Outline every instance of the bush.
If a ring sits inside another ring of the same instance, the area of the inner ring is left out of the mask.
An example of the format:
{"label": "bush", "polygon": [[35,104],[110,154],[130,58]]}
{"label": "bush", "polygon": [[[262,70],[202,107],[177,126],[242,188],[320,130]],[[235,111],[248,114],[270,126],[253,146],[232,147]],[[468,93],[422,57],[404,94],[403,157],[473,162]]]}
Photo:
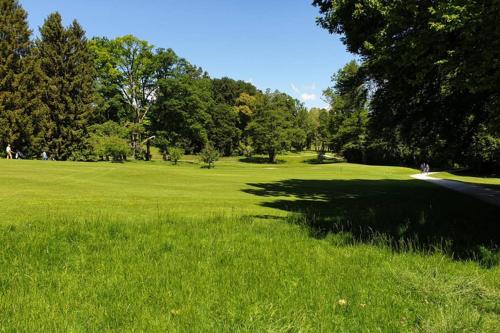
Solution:
{"label": "bush", "polygon": [[239,150],[241,154],[248,158],[252,157],[252,156],[254,152],[254,148],[249,144],[245,144],[247,143],[240,142],[239,146]]}
{"label": "bush", "polygon": [[174,165],[176,165],[178,161],[182,158],[184,154],[184,150],[181,148],[175,147],[173,147],[169,149],[169,157],[170,161],[172,161]]}
{"label": "bush", "polygon": [[200,152],[200,156],[203,162],[207,164],[209,169],[213,167],[214,167],[214,162],[218,160],[220,155],[218,151],[211,145],[207,144],[204,149]]}
{"label": "bush", "polygon": [[125,160],[127,156],[130,152],[130,148],[126,140],[114,135],[110,136],[106,136],[92,135],[89,141],[93,151],[95,155],[100,156],[106,159],[112,158],[112,160],[116,162]]}

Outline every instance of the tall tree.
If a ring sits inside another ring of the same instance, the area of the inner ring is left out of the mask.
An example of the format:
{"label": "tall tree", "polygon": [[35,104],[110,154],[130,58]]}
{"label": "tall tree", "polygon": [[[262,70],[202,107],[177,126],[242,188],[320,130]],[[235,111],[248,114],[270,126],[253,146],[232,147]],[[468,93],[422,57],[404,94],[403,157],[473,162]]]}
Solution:
{"label": "tall tree", "polygon": [[341,153],[349,160],[355,162],[366,162],[365,155],[367,140],[367,127],[368,121],[367,98],[368,90],[364,81],[359,72],[360,68],[356,61],[351,61],[338,71],[332,78],[334,85],[324,91],[324,95],[330,104],[330,113],[329,126],[331,142],[330,147],[334,150]]}
{"label": "tall tree", "polygon": [[275,163],[277,155],[281,152],[290,148],[291,142],[291,132],[293,124],[292,110],[294,103],[292,98],[282,93],[267,91],[265,94],[261,95],[251,122],[247,126],[247,131],[258,151],[268,153],[269,163]]}
{"label": "tall tree", "polygon": [[[95,55],[99,76],[98,82],[99,90],[105,100],[126,103],[128,110],[120,114],[133,124],[133,128],[145,127],[141,130],[132,131],[131,141],[135,157],[137,158],[141,150],[142,133],[146,133],[145,125],[148,121],[149,114],[152,106],[156,103],[160,86],[159,81],[163,79],[169,79],[179,74],[194,75],[194,76],[202,74],[202,70],[190,64],[184,59],[178,57],[172,49],[154,49],[153,45],[132,35],[128,35],[111,40],[96,37],[92,42],[92,48]],[[115,104],[107,104],[107,107],[115,105]],[[117,97],[117,91],[121,96]],[[145,159],[149,159],[148,153]]]}
{"label": "tall tree", "polygon": [[86,129],[93,116],[94,79],[95,73],[93,60],[84,31],[75,20],[66,30],[62,24],[60,13],[54,13],[49,16],[40,30],[40,37],[36,42],[36,54],[41,72],[39,87],[41,91],[41,100],[44,106],[43,112],[37,114],[40,122],[38,130],[39,141],[55,158],[64,160],[76,156],[83,148],[86,134]]}
{"label": "tall tree", "polygon": [[149,129],[158,135],[163,136],[174,146],[180,146],[190,152],[198,152],[205,146],[208,141],[208,130],[212,120],[210,113],[213,103],[211,91],[211,83],[209,79],[204,77],[193,77],[192,75],[182,74],[172,78],[160,79],[157,100],[151,111]]}
{"label": "tall tree", "polygon": [[31,43],[30,39],[31,33],[28,26],[27,19],[27,14],[17,0],[0,0],[0,143],[1,147],[5,147],[7,143],[11,143],[16,150],[24,150],[28,147],[31,140],[32,132],[31,122],[25,111],[26,103],[23,99],[26,97],[21,93],[26,90],[22,87],[23,82],[22,77],[26,72],[26,59],[29,55],[31,47]]}
{"label": "tall tree", "polygon": [[496,0],[378,1],[352,0],[339,1],[325,0],[313,0],[320,11],[319,24],[333,33],[341,34],[349,51],[359,55],[363,61],[362,69],[368,79],[374,82],[375,89],[372,102],[373,125],[377,133],[387,134],[389,142],[398,132],[402,140],[416,151],[437,161],[462,161],[478,133],[493,121],[495,114],[499,112],[499,96],[497,83],[500,79],[500,31],[497,26],[500,13],[500,2]]}

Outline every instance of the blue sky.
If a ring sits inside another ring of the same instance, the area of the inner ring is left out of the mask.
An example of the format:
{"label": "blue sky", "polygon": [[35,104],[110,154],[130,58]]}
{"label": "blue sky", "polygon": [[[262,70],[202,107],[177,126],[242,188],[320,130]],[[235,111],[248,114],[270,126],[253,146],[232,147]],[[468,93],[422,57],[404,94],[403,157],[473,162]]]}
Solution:
{"label": "blue sky", "polygon": [[130,34],[146,40],[158,47],[171,48],[179,55],[204,68],[213,77],[227,76],[251,82],[261,89],[271,88],[283,91],[305,102],[308,107],[325,105],[321,98],[321,91],[329,85],[332,74],[354,57],[347,53],[339,38],[316,26],[315,21],[318,11],[308,0],[119,0],[19,0],[28,13],[30,26],[36,32],[49,13],[59,10],[66,25],[76,18],[87,31],[88,37],[97,36],[115,37]]}

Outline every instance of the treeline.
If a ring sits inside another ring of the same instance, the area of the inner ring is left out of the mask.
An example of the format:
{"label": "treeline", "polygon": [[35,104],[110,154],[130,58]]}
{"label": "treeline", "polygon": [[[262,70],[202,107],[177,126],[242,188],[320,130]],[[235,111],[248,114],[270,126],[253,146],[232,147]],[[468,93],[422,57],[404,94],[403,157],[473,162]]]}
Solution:
{"label": "treeline", "polygon": [[172,150],[195,154],[206,148],[227,156],[258,153],[266,153],[272,163],[279,152],[292,149],[300,150],[312,145],[316,137],[314,123],[307,109],[299,101],[284,93],[259,90],[249,83],[228,78],[213,79],[199,67],[178,56],[172,49],[155,48],[147,42],[130,35],[111,40],[104,38],[87,39],[81,26],[75,21],[68,27],[63,26],[61,16],[57,13],[51,14],[40,28],[39,36],[34,40],[27,24],[27,14],[16,0],[0,0],[0,144],[4,147],[8,144],[28,158],[37,158],[44,150],[55,160],[78,160],[87,161],[105,159],[122,160],[128,157],[149,160],[151,156],[150,146],[158,146],[166,159]]}
{"label": "treeline", "polygon": [[359,56],[360,65],[351,64],[338,74],[339,80],[333,88],[326,91],[332,105],[330,143],[333,149],[340,149],[350,160],[374,163],[416,165],[422,161],[441,166],[468,166],[482,172],[500,172],[500,33],[499,25],[500,2],[496,0],[379,1],[349,0],[344,1],[314,0],[313,4],[320,9],[319,24],[330,32],[342,35],[344,43],[349,51]]}

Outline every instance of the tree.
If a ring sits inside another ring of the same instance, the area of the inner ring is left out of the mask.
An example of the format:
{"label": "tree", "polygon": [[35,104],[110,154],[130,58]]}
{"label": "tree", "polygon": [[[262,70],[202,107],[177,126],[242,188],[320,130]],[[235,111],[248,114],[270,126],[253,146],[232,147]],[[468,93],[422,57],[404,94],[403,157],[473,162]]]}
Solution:
{"label": "tree", "polygon": [[[99,76],[98,84],[103,97],[114,102],[115,107],[117,102],[120,110],[121,102],[125,102],[128,107],[128,120],[143,127],[148,118],[149,113],[157,98],[160,79],[172,77],[176,67],[184,64],[171,49],[166,50],[160,49],[154,50],[152,45],[131,35],[127,35],[113,40],[108,40],[104,38],[95,38],[92,42],[92,49],[95,55]],[[132,136],[131,141],[135,158],[139,156],[140,151],[141,133],[145,131],[136,131]],[[116,95],[119,91],[121,99]],[[108,110],[111,105],[105,105]],[[145,159],[149,159],[148,153]]]}
{"label": "tree", "polygon": [[257,89],[253,84],[239,80],[237,81],[227,77],[224,77],[220,79],[212,79],[212,90],[215,102],[219,104],[224,104],[230,106],[235,106],[239,97],[243,94],[246,94],[251,96],[257,94]]}
{"label": "tree", "polygon": [[330,147],[344,155],[348,161],[357,162],[366,162],[367,129],[368,121],[367,98],[368,90],[363,79],[359,74],[359,66],[355,61],[351,61],[338,71],[332,78],[334,82],[334,86],[325,90],[324,95],[330,104],[329,130],[330,132]]}
{"label": "tree", "polygon": [[219,153],[211,144],[207,144],[204,149],[200,152],[200,156],[203,162],[207,164],[209,169],[213,167],[214,167],[215,162],[219,159],[220,154]]}
{"label": "tree", "polygon": [[39,85],[41,103],[44,105],[35,116],[37,137],[40,147],[44,147],[57,159],[65,160],[83,149],[86,135],[86,128],[92,120],[93,115],[94,79],[95,75],[93,59],[83,29],[75,20],[67,29],[62,26],[62,18],[57,12],[47,18],[40,30],[40,37],[36,42],[35,54],[41,74]]}
{"label": "tree", "polygon": [[173,147],[169,149],[169,157],[170,161],[172,161],[174,165],[177,165],[178,161],[182,158],[184,154],[184,150],[181,148],[175,147]]}
{"label": "tree", "polygon": [[159,87],[157,100],[152,110],[150,120],[150,130],[165,135],[169,142],[173,145],[181,147],[190,152],[198,152],[205,146],[208,141],[208,135],[207,131],[212,119],[210,113],[210,109],[213,105],[213,101],[210,88],[211,84],[210,79],[203,77],[195,77],[186,74],[182,74],[175,77],[163,79],[159,82]]}
{"label": "tree", "polygon": [[283,94],[278,92],[272,93],[268,91],[262,96],[252,120],[247,127],[247,132],[253,141],[258,150],[267,153],[269,158],[269,163],[275,163],[277,154],[282,151],[289,149],[291,143],[292,115],[290,111],[291,104],[289,98]]}
{"label": "tree", "polygon": [[[485,128],[492,129],[491,125],[499,111],[498,82],[500,78],[500,65],[497,60],[500,56],[500,32],[497,27],[500,14],[500,2],[493,0],[385,1],[348,0],[344,1],[314,0],[313,4],[319,8],[321,15],[317,20],[320,25],[331,32],[341,34],[349,51],[358,55],[363,59],[362,70],[364,78],[373,83],[373,94],[371,102],[371,123],[372,133],[382,135],[381,139],[392,145],[407,144],[418,156],[432,159],[443,164],[449,164],[454,161],[466,161],[467,153],[471,151],[474,138]],[[490,133],[496,137],[499,133]]]}
{"label": "tree", "polygon": [[5,147],[9,142],[17,150],[23,150],[26,154],[32,140],[32,126],[30,118],[26,113],[27,104],[24,94],[26,90],[25,82],[23,78],[28,74],[27,58],[30,54],[32,44],[30,40],[31,32],[29,29],[27,21],[27,14],[17,0],[0,0],[0,146]]}
{"label": "tree", "polygon": [[230,156],[238,147],[241,131],[237,128],[238,116],[234,110],[229,105],[221,104],[217,104],[210,108],[209,111],[211,118],[208,129],[208,138],[213,144],[216,149],[226,156]]}

